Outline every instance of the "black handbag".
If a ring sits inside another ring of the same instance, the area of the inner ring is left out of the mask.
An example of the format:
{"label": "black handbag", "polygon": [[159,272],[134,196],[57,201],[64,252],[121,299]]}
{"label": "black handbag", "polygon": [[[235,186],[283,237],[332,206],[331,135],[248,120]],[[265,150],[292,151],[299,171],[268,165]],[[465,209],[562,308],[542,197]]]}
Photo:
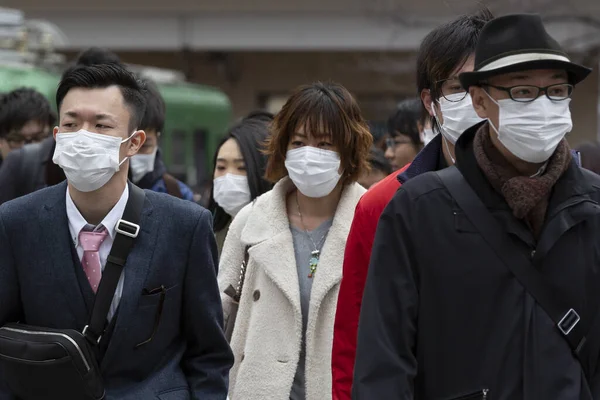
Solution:
{"label": "black handbag", "polygon": [[97,346],[105,330],[107,316],[126,260],[140,229],[139,223],[145,199],[145,191],[130,184],[130,195],[122,218],[115,227],[117,233],[100,282],[89,323],[81,332],[70,329],[52,329],[15,323],[10,323],[0,328],[0,369],[3,373],[2,378],[11,393],[21,400],[99,400],[105,399],[105,390],[97,359]]}
{"label": "black handbag", "polygon": [[240,301],[246,273],[249,256],[249,250],[250,246],[246,246],[245,250],[244,259],[241,265],[239,278],[236,289],[230,284],[223,292],[230,297],[231,301],[223,305],[224,311],[224,328],[225,336],[228,342],[232,342],[231,341],[239,307],[239,301]]}

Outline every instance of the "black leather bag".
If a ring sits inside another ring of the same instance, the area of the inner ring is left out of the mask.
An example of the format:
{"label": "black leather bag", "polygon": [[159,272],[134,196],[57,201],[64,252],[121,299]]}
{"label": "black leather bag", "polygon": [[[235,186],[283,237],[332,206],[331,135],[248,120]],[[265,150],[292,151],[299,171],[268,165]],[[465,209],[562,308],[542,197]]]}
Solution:
{"label": "black leather bag", "polygon": [[101,400],[105,398],[105,391],[97,359],[97,346],[105,329],[107,316],[124,266],[128,255],[140,230],[139,222],[145,199],[145,192],[134,185],[130,185],[130,196],[122,218],[117,225],[117,233],[97,293],[89,323],[81,332],[70,329],[52,329],[15,323],[10,323],[0,328],[0,365],[3,372],[2,378],[13,395],[22,400]]}

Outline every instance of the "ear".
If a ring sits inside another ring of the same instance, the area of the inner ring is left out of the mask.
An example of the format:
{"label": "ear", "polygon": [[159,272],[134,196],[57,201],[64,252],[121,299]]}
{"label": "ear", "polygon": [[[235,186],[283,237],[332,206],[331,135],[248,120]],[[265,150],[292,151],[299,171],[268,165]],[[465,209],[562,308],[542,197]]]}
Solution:
{"label": "ear", "polygon": [[58,134],[59,130],[58,126],[55,126],[53,129],[53,136],[56,141],[56,135]]}
{"label": "ear", "polygon": [[139,130],[134,133],[132,138],[130,140],[130,145],[128,150],[127,151],[127,157],[130,157],[138,153],[139,149],[142,147],[146,140],[146,135],[144,131],[143,130]]}
{"label": "ear", "polygon": [[435,114],[433,109],[432,108],[432,99],[430,89],[423,89],[420,96],[422,101],[423,105],[431,117],[434,117]]}
{"label": "ear", "polygon": [[478,86],[471,86],[469,89],[469,93],[472,99],[473,107],[480,118],[487,119],[489,115],[489,98],[487,94],[483,88]]}

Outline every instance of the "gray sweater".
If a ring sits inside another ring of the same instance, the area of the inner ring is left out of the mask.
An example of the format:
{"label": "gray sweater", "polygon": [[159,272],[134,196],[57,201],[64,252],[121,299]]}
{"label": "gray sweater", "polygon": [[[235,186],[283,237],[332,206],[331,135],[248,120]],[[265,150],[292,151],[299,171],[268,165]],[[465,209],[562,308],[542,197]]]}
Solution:
{"label": "gray sweater", "polygon": [[318,245],[318,250],[321,251],[325,239],[324,237],[328,232],[334,220],[330,220],[325,222],[314,230],[308,232],[312,239],[312,241],[308,238],[307,233],[294,227],[290,225],[291,232],[293,237],[295,256],[297,267],[300,292],[301,308],[303,320],[303,337],[300,357],[290,397],[290,400],[305,400],[306,397],[305,392],[305,334],[307,326],[310,298],[313,280],[318,278],[320,268],[326,268],[326,266],[319,264],[313,278],[308,277],[310,272],[309,263],[312,256],[312,251],[315,250],[314,245]]}

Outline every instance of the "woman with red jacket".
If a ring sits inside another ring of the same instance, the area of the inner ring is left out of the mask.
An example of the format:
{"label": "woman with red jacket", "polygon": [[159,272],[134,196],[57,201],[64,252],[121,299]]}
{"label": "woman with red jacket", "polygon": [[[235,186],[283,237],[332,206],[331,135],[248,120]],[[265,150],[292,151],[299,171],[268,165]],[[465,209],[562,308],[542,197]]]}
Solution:
{"label": "woman with red jacket", "polygon": [[343,268],[343,277],[339,294],[334,330],[332,357],[333,400],[350,400],[357,339],[358,321],[371,253],[378,220],[384,209],[402,183],[425,172],[440,170],[454,163],[454,145],[460,134],[473,125],[481,121],[473,109],[470,96],[461,86],[457,76],[462,72],[472,71],[474,66],[473,55],[479,34],[485,23],[493,18],[489,11],[483,10],[475,14],[463,16],[434,30],[425,38],[420,46],[417,65],[417,75],[418,89],[427,117],[431,119],[434,130],[439,133],[417,156],[412,163],[373,186],[359,201],[346,245]]}

